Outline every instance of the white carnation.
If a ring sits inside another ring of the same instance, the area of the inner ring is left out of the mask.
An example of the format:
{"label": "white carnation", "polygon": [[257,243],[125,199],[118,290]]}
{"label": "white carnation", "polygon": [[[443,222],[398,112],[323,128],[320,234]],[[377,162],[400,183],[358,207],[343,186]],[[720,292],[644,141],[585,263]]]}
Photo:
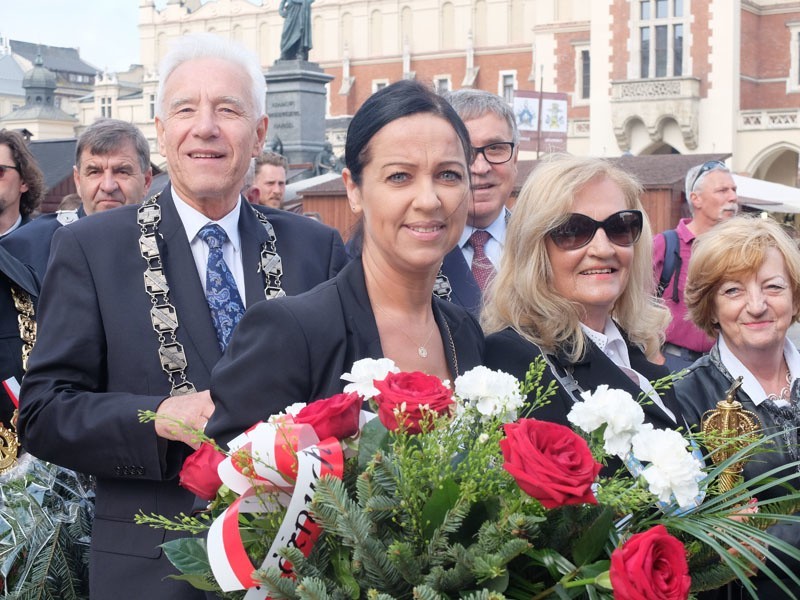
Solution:
{"label": "white carnation", "polygon": [[654,429],[639,433],[632,439],[632,450],[635,457],[640,460],[649,461],[650,465],[646,467],[642,475],[648,483],[649,490],[663,502],[670,502],[673,495],[681,509],[694,505],[699,492],[699,482],[704,478],[703,464],[686,449],[689,442],[678,432],[673,430]]}
{"label": "white carnation", "polygon": [[604,439],[604,449],[606,453],[623,457],[630,451],[632,437],[642,429],[644,422],[644,411],[628,392],[617,389],[611,389],[606,385],[601,385],[593,392],[584,392],[580,395],[584,401],[575,403],[567,417],[570,422],[587,433],[591,433],[606,424]]}
{"label": "white carnation", "polygon": [[341,375],[341,379],[350,382],[345,386],[343,391],[346,393],[356,392],[365,399],[372,398],[380,393],[374,386],[374,380],[384,380],[389,373],[398,373],[399,369],[392,360],[387,358],[375,359],[366,358],[355,362],[352,368],[352,372]]}
{"label": "white carnation", "polygon": [[498,417],[504,422],[516,421],[518,410],[522,407],[524,400],[519,389],[519,382],[510,374],[500,371],[495,371],[483,366],[478,366],[456,378],[455,383],[455,394],[467,404],[473,407],[485,418]]}

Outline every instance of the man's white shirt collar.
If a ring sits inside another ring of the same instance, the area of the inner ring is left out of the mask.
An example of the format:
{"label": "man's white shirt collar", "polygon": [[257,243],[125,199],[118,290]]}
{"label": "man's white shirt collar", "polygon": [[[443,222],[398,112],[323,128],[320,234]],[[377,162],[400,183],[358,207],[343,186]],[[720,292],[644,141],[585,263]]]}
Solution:
{"label": "man's white shirt collar", "polygon": [[241,243],[238,226],[240,212],[242,201],[240,195],[235,206],[230,212],[221,219],[217,221],[213,221],[190,205],[183,200],[176,192],[174,188],[170,188],[175,206],[184,228],[190,243],[194,241],[201,228],[210,223],[215,223],[221,226],[226,233],[235,253],[239,253]]}
{"label": "man's white shirt collar", "polygon": [[[492,239],[496,241],[502,246],[504,245],[506,233],[507,208],[503,208],[500,214],[485,230],[490,234]],[[464,248],[468,241],[471,235],[477,228],[467,224],[463,231],[459,241],[459,248]]]}

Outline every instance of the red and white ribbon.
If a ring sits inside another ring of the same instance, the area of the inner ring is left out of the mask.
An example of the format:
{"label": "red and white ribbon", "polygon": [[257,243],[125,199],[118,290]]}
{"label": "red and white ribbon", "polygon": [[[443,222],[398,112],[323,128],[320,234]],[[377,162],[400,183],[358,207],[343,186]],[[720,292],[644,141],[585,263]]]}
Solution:
{"label": "red and white ribbon", "polygon": [[[208,534],[208,554],[214,576],[223,591],[248,589],[246,600],[264,599],[268,597],[252,578],[255,567],[247,555],[239,527],[239,514],[271,512],[286,506],[286,515],[260,568],[275,566],[287,577],[293,577],[292,565],[280,555],[281,548],[296,547],[307,557],[322,531],[311,515],[308,507],[320,478],[328,475],[341,478],[344,470],[344,458],[340,442],[334,438],[329,438],[320,443],[312,427],[293,423],[290,417],[279,422],[258,424],[231,442],[230,448],[245,451],[238,454],[234,452],[219,465],[218,472],[224,484],[240,495],[213,523]],[[252,456],[252,460],[242,464],[242,454]]]}

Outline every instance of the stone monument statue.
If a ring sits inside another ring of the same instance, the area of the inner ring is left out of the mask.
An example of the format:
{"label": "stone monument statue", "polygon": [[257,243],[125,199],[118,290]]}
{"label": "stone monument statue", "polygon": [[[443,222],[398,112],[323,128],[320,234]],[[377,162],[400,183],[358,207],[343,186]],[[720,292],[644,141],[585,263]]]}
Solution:
{"label": "stone monument statue", "polygon": [[333,152],[332,144],[329,142],[325,142],[321,151],[315,156],[313,171],[316,176],[325,174],[336,170],[338,160]]}
{"label": "stone monument statue", "polygon": [[279,13],[285,20],[280,42],[281,60],[293,60],[298,59],[307,61],[309,51],[312,47],[311,24],[311,5],[314,0],[281,0],[279,7]]}

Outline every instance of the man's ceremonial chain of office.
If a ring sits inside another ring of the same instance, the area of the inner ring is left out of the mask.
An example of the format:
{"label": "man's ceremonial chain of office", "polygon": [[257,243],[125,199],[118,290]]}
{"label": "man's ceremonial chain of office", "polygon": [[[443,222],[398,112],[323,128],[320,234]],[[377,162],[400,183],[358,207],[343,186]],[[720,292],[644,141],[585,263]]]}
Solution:
{"label": "man's ceremonial chain of office", "polygon": [[433,289],[433,294],[442,299],[447,301],[451,301],[451,293],[452,289],[449,280],[440,268],[435,281]]}
{"label": "man's ceremonial chain of office", "polygon": [[[147,264],[144,274],[145,289],[151,299],[152,307],[150,313],[152,325],[159,341],[159,358],[163,369],[169,378],[173,395],[181,395],[195,392],[196,388],[186,376],[186,370],[188,363],[183,346],[177,339],[178,319],[176,309],[169,300],[169,287],[157,243],[158,227],[161,220],[161,208],[157,201],[160,194],[156,194],[139,207],[137,220],[142,232],[139,239],[140,251]],[[264,215],[255,209],[250,207],[267,232],[267,240],[262,244],[259,271],[265,274],[265,296],[268,300],[284,296],[285,292],[281,289],[282,261],[276,250],[276,237],[272,226]],[[243,202],[242,208],[246,209]]]}
{"label": "man's ceremonial chain of office", "polygon": [[[34,319],[34,307],[31,295],[12,283],[10,289],[15,308],[18,313],[18,321],[20,336],[23,343],[21,355],[23,371],[27,369],[28,358],[36,340],[36,323]],[[19,410],[15,410],[8,428],[0,422],[0,473],[6,472],[15,466],[20,447],[16,427],[16,423]]]}
{"label": "man's ceremonial chain of office", "polygon": [[18,312],[18,321],[20,336],[23,343],[22,348],[22,364],[23,372],[27,370],[28,360],[34,344],[36,340],[37,328],[34,316],[34,307],[32,299],[30,295],[19,287],[11,284],[11,293],[15,308]]}

